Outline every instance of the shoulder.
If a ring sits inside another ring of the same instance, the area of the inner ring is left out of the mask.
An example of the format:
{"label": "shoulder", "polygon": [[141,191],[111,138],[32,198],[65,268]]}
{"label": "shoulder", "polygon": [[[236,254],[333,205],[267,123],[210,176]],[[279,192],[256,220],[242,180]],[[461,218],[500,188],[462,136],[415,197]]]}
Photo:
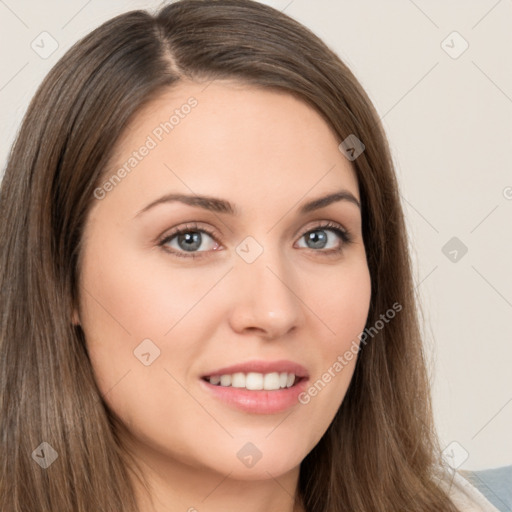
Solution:
{"label": "shoulder", "polygon": [[458,472],[469,482],[473,485],[500,511],[512,511],[512,465],[493,468],[482,470],[462,470]]}
{"label": "shoulder", "polygon": [[500,512],[482,493],[479,489],[475,486],[459,472],[455,471],[446,471],[442,477],[441,481],[441,485],[448,493],[456,507],[462,512]]}

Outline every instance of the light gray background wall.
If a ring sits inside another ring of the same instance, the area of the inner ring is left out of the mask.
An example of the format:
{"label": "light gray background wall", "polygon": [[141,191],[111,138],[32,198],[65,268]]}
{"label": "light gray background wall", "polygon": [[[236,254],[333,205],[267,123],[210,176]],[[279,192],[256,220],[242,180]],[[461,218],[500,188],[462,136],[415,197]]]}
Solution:
{"label": "light gray background wall", "polygon": [[[512,154],[512,30],[512,0],[441,1],[399,0],[386,1],[266,0],[268,4],[286,12],[313,30],[348,64],[364,86],[378,110],[389,137],[399,179],[413,253],[417,290],[421,297],[425,315],[424,331],[432,366],[435,414],[442,441],[453,464],[466,470],[512,464],[512,380],[510,368],[512,360],[512,276],[509,268],[512,261]],[[137,8],[156,8],[161,2],[128,0],[66,0],[27,1],[0,0],[0,87],[1,139],[0,158],[3,170],[8,152],[29,101],[45,74],[74,42],[113,15]],[[44,53],[52,51],[52,37],[59,46],[49,57]]]}

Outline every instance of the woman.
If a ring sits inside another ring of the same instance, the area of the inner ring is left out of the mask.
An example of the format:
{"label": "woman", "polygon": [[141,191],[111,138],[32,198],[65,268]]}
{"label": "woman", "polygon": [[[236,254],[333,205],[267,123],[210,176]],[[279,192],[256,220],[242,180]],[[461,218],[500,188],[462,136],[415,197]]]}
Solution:
{"label": "woman", "polygon": [[402,211],[386,140],[371,102],[349,69],[310,31],[278,11],[249,0],[181,0],[153,15],[140,11],[123,14],[99,27],[69,50],[44,80],[29,108],[9,160],[1,190],[1,288],[2,292],[1,425],[3,449],[0,491],[1,510],[148,511],[180,510],[379,511],[495,510],[463,478],[444,469],[433,425]]}

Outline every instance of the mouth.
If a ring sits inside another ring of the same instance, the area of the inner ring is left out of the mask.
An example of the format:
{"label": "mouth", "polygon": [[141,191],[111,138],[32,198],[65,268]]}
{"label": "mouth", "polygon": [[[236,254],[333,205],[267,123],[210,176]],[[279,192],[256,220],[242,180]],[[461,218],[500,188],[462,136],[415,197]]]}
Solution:
{"label": "mouth", "polygon": [[240,372],[236,372],[231,374],[227,374],[207,376],[203,377],[202,379],[212,385],[222,387],[240,388],[252,391],[277,391],[293,387],[306,378],[298,376],[294,373],[282,372],[274,372],[266,373],[250,372],[246,373]]}
{"label": "mouth", "polygon": [[250,414],[272,414],[282,412],[299,404],[299,397],[306,388],[310,377],[304,366],[290,361],[253,361],[222,368],[210,372],[200,378],[201,386],[205,393],[227,406]]}

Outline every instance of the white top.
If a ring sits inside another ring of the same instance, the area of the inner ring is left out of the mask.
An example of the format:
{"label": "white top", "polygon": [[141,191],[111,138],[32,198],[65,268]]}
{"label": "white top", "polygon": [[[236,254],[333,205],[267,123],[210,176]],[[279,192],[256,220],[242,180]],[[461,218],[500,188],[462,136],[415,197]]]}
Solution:
{"label": "white top", "polygon": [[461,512],[500,512],[497,508],[485,498],[483,494],[467,480],[455,470],[445,474],[447,477],[441,481],[441,485],[447,490],[452,500]]}

